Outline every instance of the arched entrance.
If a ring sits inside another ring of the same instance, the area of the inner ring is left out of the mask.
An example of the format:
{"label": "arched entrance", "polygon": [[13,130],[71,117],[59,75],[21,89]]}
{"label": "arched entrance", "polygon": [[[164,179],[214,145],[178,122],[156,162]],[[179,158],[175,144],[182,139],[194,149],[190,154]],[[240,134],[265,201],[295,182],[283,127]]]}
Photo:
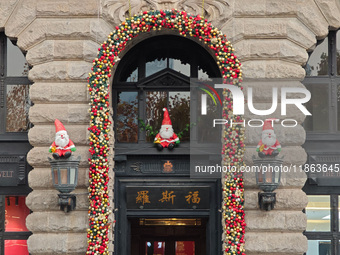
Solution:
{"label": "arched entrance", "polygon": [[[116,31],[110,34],[108,40],[104,42],[99,50],[98,58],[94,60],[93,72],[89,75],[89,90],[91,97],[90,154],[91,153],[89,174],[90,178],[89,196],[90,202],[89,219],[90,227],[88,231],[89,246],[88,254],[99,252],[107,254],[108,242],[110,203],[108,187],[110,180],[110,158],[109,154],[110,140],[110,125],[109,90],[109,83],[112,68],[120,61],[120,57],[126,46],[132,46],[127,42],[143,32],[149,32],[166,29],[177,30],[181,36],[196,38],[199,43],[208,48],[216,63],[224,80],[239,87],[239,80],[242,76],[240,64],[233,52],[232,46],[221,32],[199,16],[194,16],[176,10],[166,11],[147,11],[139,16],[135,15],[116,27]],[[227,237],[224,241],[224,252],[232,251],[243,252],[244,241],[243,180],[241,176],[240,178],[226,178],[223,182],[223,188],[219,189],[215,184],[203,186],[202,193],[209,193],[208,202],[201,210],[211,210],[213,201],[218,205],[218,197],[223,195],[223,216]],[[238,167],[243,165],[244,141],[244,129],[240,126],[226,126],[222,154],[223,163]],[[232,115],[232,103],[229,92],[225,91],[224,95],[223,115],[236,122],[242,121],[242,117]],[[116,204],[118,213],[128,209],[128,204]],[[136,164],[125,166],[130,171],[138,170],[140,162],[136,162]],[[124,155],[114,157],[116,163],[127,161]],[[195,191],[187,189],[188,194],[195,192],[201,184],[193,185],[191,180],[187,185],[195,187]],[[128,202],[128,192],[120,193],[115,189],[115,195],[120,197],[125,195]],[[165,183],[155,182],[163,188],[176,188]],[[130,235],[127,229],[125,233],[117,232],[115,236],[121,237]],[[126,248],[127,241],[121,240],[120,246]],[[168,70],[168,76],[172,78],[176,76],[172,71]],[[118,225],[120,221],[126,224],[123,218],[115,218]],[[215,230],[213,226],[206,227],[210,232],[207,236]],[[141,185],[145,185],[145,180],[137,179]],[[158,190],[162,194],[169,190]],[[237,145],[230,150],[230,144]],[[137,93],[145,96],[145,91]],[[230,134],[236,134],[231,139]],[[183,172],[181,177],[186,177]],[[222,235],[218,234],[217,240]],[[177,74],[178,79],[182,76]],[[141,160],[145,159],[142,154]],[[183,219],[188,218],[187,214]],[[163,150],[163,154],[168,154]],[[207,242],[208,247],[211,242]],[[159,158],[158,163],[162,162]]]}
{"label": "arched entrance", "polygon": [[[116,215],[117,219],[115,233],[119,233],[115,238],[115,253],[120,254],[162,254],[166,255],[175,254],[220,254],[222,246],[220,239],[222,231],[220,210],[222,193],[220,179],[190,179],[189,156],[190,135],[186,127],[190,126],[190,104],[193,98],[190,92],[190,78],[197,78],[206,79],[220,76],[220,71],[211,55],[201,46],[189,39],[172,35],[158,35],[145,40],[136,45],[122,57],[114,75],[112,88],[115,130],[115,202],[118,208]],[[180,146],[171,151],[166,149],[159,151],[154,147],[153,141],[155,133],[159,131],[162,122],[164,106],[168,109],[175,133],[182,133]]]}

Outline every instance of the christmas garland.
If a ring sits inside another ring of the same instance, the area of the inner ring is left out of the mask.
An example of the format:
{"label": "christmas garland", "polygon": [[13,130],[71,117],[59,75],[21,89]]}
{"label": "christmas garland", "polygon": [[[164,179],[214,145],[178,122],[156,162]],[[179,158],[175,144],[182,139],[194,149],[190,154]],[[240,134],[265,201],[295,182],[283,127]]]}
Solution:
{"label": "christmas garland", "polygon": [[[183,36],[194,37],[211,48],[214,52],[218,64],[225,82],[240,86],[238,82],[242,79],[241,64],[233,53],[232,45],[221,32],[200,15],[194,16],[183,11],[173,10],[144,12],[127,19],[118,26],[115,31],[111,33],[99,49],[98,57],[93,62],[93,67],[88,79],[88,88],[91,99],[90,106],[91,123],[89,128],[90,134],[90,150],[91,156],[89,160],[89,199],[90,203],[89,212],[88,245],[87,254],[109,254],[108,247],[109,240],[108,235],[110,227],[109,215],[111,214],[108,190],[109,174],[109,164],[108,159],[111,125],[109,109],[109,82],[112,68],[119,62],[119,55],[125,48],[128,42],[142,32],[149,32],[154,30],[169,29],[177,30]],[[224,177],[223,198],[223,216],[225,224],[224,228],[226,235],[224,254],[244,254],[244,230],[245,226],[243,206],[244,202],[243,193],[243,182],[242,175],[239,171],[240,166],[243,165],[244,145],[244,129],[239,125],[225,126],[225,140],[222,151],[223,161],[226,165],[236,167],[237,173],[229,173]],[[242,117],[232,115],[232,101],[228,91],[224,91],[223,116],[237,122],[242,122]]]}

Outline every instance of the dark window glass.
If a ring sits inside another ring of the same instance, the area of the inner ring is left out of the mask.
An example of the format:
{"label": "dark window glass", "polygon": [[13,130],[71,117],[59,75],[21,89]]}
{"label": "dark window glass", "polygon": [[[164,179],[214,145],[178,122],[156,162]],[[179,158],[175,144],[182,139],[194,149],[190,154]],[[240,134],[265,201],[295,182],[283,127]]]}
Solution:
{"label": "dark window glass", "polygon": [[28,114],[29,108],[31,104],[29,97],[29,85],[7,85],[7,92],[6,103],[7,107],[6,122],[6,132],[20,132],[27,131],[29,122],[28,118]]}
{"label": "dark window glass", "polygon": [[[167,92],[161,91],[148,91],[146,94],[146,123],[144,123],[152,129],[146,133],[146,140],[149,142],[153,142],[155,136],[158,132],[159,131],[162,124],[163,116],[163,108],[167,107]],[[170,114],[170,118],[172,117]]]}
{"label": "dark window glass", "polygon": [[306,76],[318,76],[327,75],[328,73],[328,39],[326,38],[322,43],[318,45],[310,56],[308,61],[306,65]]}
{"label": "dark window glass", "polygon": [[157,59],[146,63],[146,74],[145,76],[147,77],[160,71],[166,68],[167,68],[167,59],[165,58],[161,59]]}
{"label": "dark window glass", "polygon": [[306,85],[307,89],[311,92],[311,99],[306,105],[307,109],[311,112],[312,116],[307,116],[304,123],[304,128],[308,131],[327,132],[329,128],[329,90],[327,85],[312,84],[314,85]]}
{"label": "dark window glass", "polygon": [[118,92],[117,118],[116,129],[117,142],[123,142],[136,143],[138,140],[138,92]]}
{"label": "dark window glass", "polygon": [[15,77],[22,76],[28,76],[28,69],[29,71],[28,64],[24,56],[20,49],[16,46],[8,39],[7,40],[7,76]]}
{"label": "dark window glass", "polygon": [[190,65],[188,64],[183,63],[179,60],[178,59],[174,59],[170,58],[169,61],[169,68],[173,69],[174,70],[187,76],[190,76]]}
{"label": "dark window glass", "polygon": [[136,68],[127,79],[126,81],[129,82],[137,82],[138,80],[138,68]]}

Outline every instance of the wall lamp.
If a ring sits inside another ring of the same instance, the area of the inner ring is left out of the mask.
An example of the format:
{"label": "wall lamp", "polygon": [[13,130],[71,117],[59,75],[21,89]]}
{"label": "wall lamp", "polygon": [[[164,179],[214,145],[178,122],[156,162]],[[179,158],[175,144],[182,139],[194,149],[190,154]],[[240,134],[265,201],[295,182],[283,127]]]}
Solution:
{"label": "wall lamp", "polygon": [[253,156],[253,161],[256,171],[255,173],[256,177],[256,183],[262,191],[258,193],[258,203],[261,210],[269,211],[273,209],[275,205],[276,201],[276,194],[274,191],[280,184],[282,167],[281,166],[283,161],[283,157],[279,158],[273,156],[262,158],[260,158]]}
{"label": "wall lamp", "polygon": [[80,157],[76,158],[71,157],[67,159],[53,159],[49,158],[51,166],[53,184],[56,189],[61,193],[58,195],[59,199],[59,203],[60,209],[66,213],[71,211],[75,209],[76,205],[76,198],[75,194],[69,194],[77,187],[78,173],[78,168],[80,160]]}

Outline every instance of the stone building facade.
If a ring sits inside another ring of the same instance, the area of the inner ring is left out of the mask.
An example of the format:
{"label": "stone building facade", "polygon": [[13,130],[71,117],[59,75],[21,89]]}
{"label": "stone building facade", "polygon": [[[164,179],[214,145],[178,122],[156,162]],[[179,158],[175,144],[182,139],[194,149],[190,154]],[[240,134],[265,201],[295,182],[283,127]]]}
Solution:
{"label": "stone building facade", "polygon": [[[28,240],[28,249],[31,255],[64,254],[73,255],[86,253],[87,245],[88,211],[89,204],[88,200],[89,116],[89,97],[87,87],[87,79],[100,45],[115,28],[129,16],[129,10],[133,16],[141,11],[168,9],[176,8],[196,15],[202,14],[227,36],[235,49],[235,53],[243,64],[244,87],[250,84],[262,87],[262,92],[256,101],[264,104],[271,100],[271,93],[262,93],[273,87],[303,87],[302,81],[305,76],[304,66],[308,59],[308,54],[314,50],[318,40],[324,39],[330,31],[335,31],[340,28],[340,2],[335,0],[288,0],[284,1],[278,0],[212,0],[204,1],[204,9],[201,1],[153,0],[133,0],[129,1],[117,0],[79,0],[75,1],[65,0],[56,1],[46,0],[0,0],[0,28],[10,40],[17,40],[17,45],[26,55],[26,59],[31,68],[28,77],[33,83],[30,87],[30,98],[34,104],[29,111],[29,119],[34,126],[28,132],[29,143],[34,147],[27,153],[27,161],[33,167],[28,176],[28,184],[32,191],[27,195],[26,204],[32,212],[26,219],[27,228],[33,233]],[[247,255],[264,254],[302,254],[307,251],[307,239],[303,232],[306,228],[306,215],[302,212],[308,202],[306,194],[302,189],[306,181],[306,176],[291,176],[283,175],[281,186],[276,190],[277,202],[274,210],[267,212],[260,211],[258,205],[258,188],[253,177],[245,180],[245,214],[246,224],[245,247]],[[66,214],[58,209],[57,192],[53,186],[48,156],[48,148],[54,136],[54,122],[56,118],[63,122],[77,148],[75,155],[81,156],[78,181],[76,210]],[[286,118],[298,119],[298,127],[291,129],[277,128],[276,131],[283,148],[284,164],[303,165],[307,159],[307,154],[302,146],[305,142],[305,131],[302,124],[306,116],[295,109],[289,109]],[[245,158],[246,164],[252,164],[251,158],[254,153],[262,129],[258,128],[254,130],[246,129],[246,149]],[[112,189],[110,195],[113,200],[114,176],[113,170],[110,176]],[[117,243],[113,244],[108,249],[113,252]],[[273,116],[281,118],[278,110]],[[113,169],[115,156],[110,163]],[[109,238],[114,241],[114,232]]]}

